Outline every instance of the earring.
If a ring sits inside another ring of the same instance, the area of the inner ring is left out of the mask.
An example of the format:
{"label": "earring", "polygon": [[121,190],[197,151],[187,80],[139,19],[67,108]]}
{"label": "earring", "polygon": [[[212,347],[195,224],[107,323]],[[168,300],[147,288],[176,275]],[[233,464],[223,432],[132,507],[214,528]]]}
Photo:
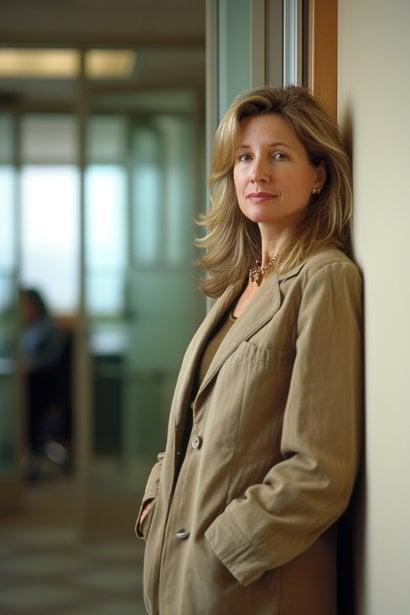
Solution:
{"label": "earring", "polygon": [[322,190],[318,187],[314,187],[311,192],[311,194],[315,196],[319,196],[321,191]]}

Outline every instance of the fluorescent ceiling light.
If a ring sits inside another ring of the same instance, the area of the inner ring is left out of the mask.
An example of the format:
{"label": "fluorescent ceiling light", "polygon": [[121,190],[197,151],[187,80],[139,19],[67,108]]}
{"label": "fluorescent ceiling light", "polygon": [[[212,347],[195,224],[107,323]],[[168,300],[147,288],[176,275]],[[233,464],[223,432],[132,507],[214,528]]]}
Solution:
{"label": "fluorescent ceiling light", "polygon": [[136,52],[124,50],[91,50],[86,53],[85,64],[85,70],[87,77],[103,79],[106,78],[123,78],[131,76],[133,71],[136,59]]}
{"label": "fluorescent ceiling light", "polygon": [[[80,75],[80,51],[72,49],[0,49],[0,77],[17,78],[59,78],[74,79]],[[90,50],[85,53],[85,72],[87,77],[93,79],[113,79],[130,77],[133,71],[136,59],[136,52],[127,50]]]}
{"label": "fluorescent ceiling light", "polygon": [[80,56],[78,51],[67,49],[0,49],[0,76],[5,77],[18,78],[22,77],[29,78],[35,77],[50,78],[74,78],[78,75],[80,64]]}

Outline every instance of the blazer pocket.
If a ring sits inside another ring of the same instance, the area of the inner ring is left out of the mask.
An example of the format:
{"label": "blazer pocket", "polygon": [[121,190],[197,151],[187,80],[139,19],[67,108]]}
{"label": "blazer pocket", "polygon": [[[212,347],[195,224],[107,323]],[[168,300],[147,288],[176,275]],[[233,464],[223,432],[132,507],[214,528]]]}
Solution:
{"label": "blazer pocket", "polygon": [[264,366],[272,366],[277,367],[290,365],[294,362],[295,356],[295,350],[285,350],[273,348],[269,346],[260,347],[253,343],[245,340],[240,345],[238,351],[243,358],[249,362]]}

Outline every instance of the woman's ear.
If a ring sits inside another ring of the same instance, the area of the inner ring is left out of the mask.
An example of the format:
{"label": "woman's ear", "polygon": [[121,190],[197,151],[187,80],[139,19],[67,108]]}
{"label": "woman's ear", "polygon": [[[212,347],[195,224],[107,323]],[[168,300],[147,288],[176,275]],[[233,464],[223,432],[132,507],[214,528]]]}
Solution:
{"label": "woman's ear", "polygon": [[326,181],[327,175],[327,169],[326,164],[322,161],[316,168],[316,173],[314,186],[320,190],[322,189]]}

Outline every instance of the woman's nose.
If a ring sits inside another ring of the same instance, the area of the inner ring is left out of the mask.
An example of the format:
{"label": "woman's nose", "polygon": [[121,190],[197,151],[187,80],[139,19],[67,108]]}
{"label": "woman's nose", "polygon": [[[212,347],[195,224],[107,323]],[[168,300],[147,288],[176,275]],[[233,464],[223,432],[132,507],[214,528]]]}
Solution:
{"label": "woman's nose", "polygon": [[270,170],[266,161],[259,159],[255,158],[252,165],[250,177],[252,181],[258,182],[263,180],[264,182],[269,181],[270,177]]}

